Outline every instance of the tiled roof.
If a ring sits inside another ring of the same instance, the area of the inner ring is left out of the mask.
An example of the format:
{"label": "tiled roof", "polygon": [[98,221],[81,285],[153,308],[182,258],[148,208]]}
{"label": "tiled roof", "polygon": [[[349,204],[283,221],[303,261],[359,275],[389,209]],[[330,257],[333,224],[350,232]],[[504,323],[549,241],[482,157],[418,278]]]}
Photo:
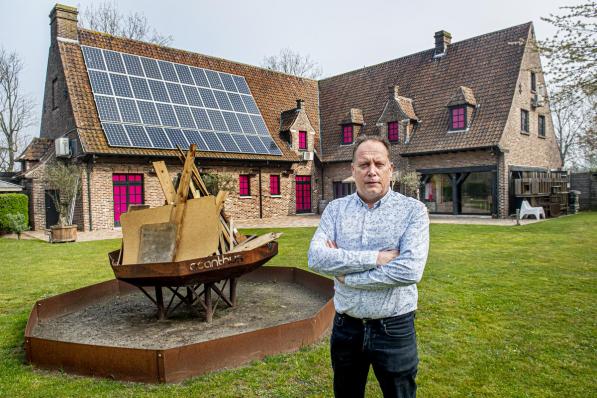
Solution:
{"label": "tiled roof", "polygon": [[53,140],[48,138],[35,137],[31,142],[25,149],[21,155],[16,159],[19,161],[34,161],[39,160],[47,151],[53,144]]}
{"label": "tiled roof", "polygon": [[6,181],[0,180],[0,192],[21,192],[23,189],[23,187],[19,185],[11,183]]}
{"label": "tiled roof", "polygon": [[[129,53],[244,76],[272,136],[282,151],[283,156],[208,152],[198,151],[198,158],[296,161],[298,158],[279,137],[280,113],[294,106],[296,98],[305,99],[305,108],[310,120],[315,121],[314,127],[319,133],[318,86],[317,81],[293,76],[231,61],[147,43],[113,36],[80,28],[78,32],[80,45],[85,45]],[[108,146],[106,139],[100,124],[82,54],[79,44],[64,41],[58,43],[75,121],[84,151],[89,153],[123,155],[158,156],[176,156],[176,151],[138,148],[120,148]]]}
{"label": "tiled roof", "polygon": [[[363,133],[376,134],[375,124],[380,116],[387,101],[387,87],[399,85],[402,96],[412,99],[420,122],[409,144],[404,149],[403,154],[477,148],[497,145],[504,130],[510,109],[524,51],[524,46],[516,43],[528,38],[532,23],[527,23],[448,45],[446,55],[434,59],[434,49],[428,50],[319,81],[320,99],[322,156],[324,161],[349,160],[351,156],[352,146],[341,145],[341,136],[338,122],[352,108],[362,109],[365,124]],[[469,131],[461,134],[448,134],[448,109],[446,105],[460,86],[470,87],[474,91],[479,107]]]}
{"label": "tiled roof", "polygon": [[463,105],[468,104],[473,106],[477,105],[476,99],[473,93],[472,89],[464,86],[460,86],[454,95],[450,100],[447,105],[448,106]]}
{"label": "tiled roof", "polygon": [[363,114],[361,109],[353,108],[351,108],[348,112],[342,119],[339,124],[343,125],[346,124],[356,124],[363,125],[364,123]]}
{"label": "tiled roof", "polygon": [[416,114],[414,110],[412,100],[409,98],[398,96],[396,99],[403,113],[412,120],[417,120],[419,119]]}
{"label": "tiled roof", "polygon": [[294,123],[299,114],[300,110],[300,109],[295,108],[293,109],[282,112],[281,117],[280,127],[279,131],[283,132],[284,131],[288,131],[290,128]]}

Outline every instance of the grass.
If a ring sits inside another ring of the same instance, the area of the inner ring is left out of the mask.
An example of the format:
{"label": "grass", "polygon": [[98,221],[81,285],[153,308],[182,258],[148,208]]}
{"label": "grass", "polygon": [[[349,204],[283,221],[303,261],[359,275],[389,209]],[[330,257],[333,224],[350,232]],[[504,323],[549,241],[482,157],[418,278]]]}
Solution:
{"label": "grass", "polygon": [[[418,383],[420,397],[588,397],[596,395],[594,381],[597,377],[596,337],[597,333],[596,289],[597,243],[597,213],[585,213],[520,227],[435,224],[431,226],[431,244],[430,255],[423,281],[419,286],[420,297],[417,324],[420,360]],[[192,379],[177,385],[147,385],[78,377],[60,373],[39,371],[24,363],[23,334],[29,311],[36,300],[114,277],[107,263],[107,252],[118,247],[118,241],[114,240],[57,245],[36,241],[0,240],[0,395],[13,397],[116,396],[186,397],[191,396],[295,397],[332,395],[328,342],[324,341],[291,354],[273,356],[238,369],[227,370]],[[278,229],[286,234],[280,239],[280,253],[269,264],[306,268],[306,251],[314,228]],[[371,372],[367,396],[382,396]]]}

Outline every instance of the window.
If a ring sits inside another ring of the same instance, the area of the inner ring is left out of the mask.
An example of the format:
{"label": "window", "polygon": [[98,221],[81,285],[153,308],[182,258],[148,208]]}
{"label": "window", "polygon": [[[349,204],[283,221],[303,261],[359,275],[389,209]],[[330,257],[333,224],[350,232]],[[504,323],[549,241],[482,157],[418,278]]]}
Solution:
{"label": "window", "polygon": [[529,133],[529,112],[526,110],[521,110],[521,132],[528,133]]}
{"label": "window", "polygon": [[389,122],[388,125],[388,140],[391,142],[398,142],[399,138],[399,130],[398,123],[399,122],[395,121],[393,122]]}
{"label": "window", "polygon": [[450,130],[464,130],[466,125],[465,118],[466,120],[465,113],[465,106],[460,106],[456,107],[450,109]]}
{"label": "window", "polygon": [[541,137],[545,137],[545,116],[541,115],[539,115],[538,118],[538,135]]}
{"label": "window", "polygon": [[113,184],[114,226],[120,226],[120,220],[121,214],[128,212],[129,205],[139,205],[144,203],[143,194],[143,174],[113,174]]}
{"label": "window", "polygon": [[299,141],[299,145],[298,146],[300,150],[306,150],[307,148],[307,132],[305,131],[299,131],[299,135],[298,137]]}
{"label": "window", "polygon": [[536,76],[535,72],[529,72],[531,73],[530,78],[531,88],[531,92],[536,92]]}
{"label": "window", "polygon": [[249,175],[239,175],[239,196],[250,196],[250,179]]}
{"label": "window", "polygon": [[273,195],[280,195],[280,176],[278,175],[270,175],[270,194]]}
{"label": "window", "polygon": [[355,192],[355,188],[354,184],[350,183],[337,182],[333,182],[333,186],[334,198],[335,199],[347,196]]}
{"label": "window", "polygon": [[52,81],[52,110],[54,110],[58,108],[58,101],[57,97],[58,93],[58,79],[56,78],[55,77]]}
{"label": "window", "polygon": [[352,144],[353,142],[353,126],[351,125],[344,125],[342,129],[342,143],[345,144]]}

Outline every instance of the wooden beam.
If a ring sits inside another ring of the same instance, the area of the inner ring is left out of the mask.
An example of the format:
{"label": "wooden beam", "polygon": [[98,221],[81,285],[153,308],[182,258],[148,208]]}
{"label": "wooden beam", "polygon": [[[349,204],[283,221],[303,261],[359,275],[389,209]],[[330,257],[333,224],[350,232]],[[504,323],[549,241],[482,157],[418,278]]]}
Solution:
{"label": "wooden beam", "polygon": [[164,161],[157,161],[153,163],[153,167],[157,175],[159,182],[164,194],[167,204],[174,204],[176,197],[176,192]]}

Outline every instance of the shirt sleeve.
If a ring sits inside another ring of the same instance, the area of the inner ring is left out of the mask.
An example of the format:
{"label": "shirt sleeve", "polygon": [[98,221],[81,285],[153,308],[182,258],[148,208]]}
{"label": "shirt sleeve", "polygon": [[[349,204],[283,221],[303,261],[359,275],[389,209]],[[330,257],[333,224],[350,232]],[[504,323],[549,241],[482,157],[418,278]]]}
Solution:
{"label": "shirt sleeve", "polygon": [[356,288],[371,290],[380,289],[403,285],[408,285],[417,283],[421,280],[428,255],[429,243],[429,221],[427,208],[419,201],[411,214],[411,218],[405,231],[399,241],[399,247],[400,253],[398,257],[384,265],[373,269],[362,272],[357,272],[346,275],[344,283],[348,286]]}
{"label": "shirt sleeve", "polygon": [[332,202],[325,208],[318,227],[311,241],[308,256],[308,262],[309,268],[317,272],[333,276],[344,275],[351,273],[360,272],[371,269],[376,267],[378,251],[364,250],[366,251],[359,251],[330,248],[326,246],[326,241],[336,241],[336,237],[334,223],[339,212],[336,203]]}

